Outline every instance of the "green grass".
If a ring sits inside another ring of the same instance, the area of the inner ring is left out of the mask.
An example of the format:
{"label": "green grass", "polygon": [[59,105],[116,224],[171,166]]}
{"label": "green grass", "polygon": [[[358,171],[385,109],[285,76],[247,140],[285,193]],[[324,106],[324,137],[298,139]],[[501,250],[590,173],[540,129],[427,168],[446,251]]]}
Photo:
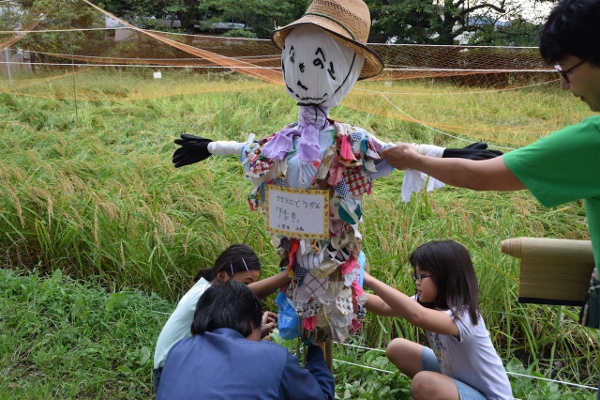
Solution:
{"label": "green grass", "polygon": [[50,276],[43,279],[37,274],[19,276],[13,272],[0,269],[0,307],[3,311],[0,320],[0,398],[23,399],[65,399],[70,398],[101,399],[105,398],[118,399],[147,398],[151,396],[152,386],[149,376],[152,367],[154,344],[162,325],[172,310],[173,304],[154,295],[145,294],[135,290],[107,291],[98,286],[101,280],[91,277],[84,281],[75,281],[57,270]]}
{"label": "green grass", "polygon": [[[277,259],[260,215],[249,212],[245,198],[251,188],[236,157],[212,157],[202,163],[180,169],[173,168],[170,162],[175,140],[183,131],[218,140],[244,140],[250,131],[264,137],[297,119],[297,107],[279,88],[232,76],[198,78],[176,84],[193,94],[141,100],[135,94],[145,90],[148,98],[162,93],[158,83],[107,75],[76,82],[102,101],[62,100],[43,98],[31,86],[29,95],[0,94],[0,267],[52,276],[57,270],[88,286],[97,281],[112,292],[153,293],[173,303],[190,287],[190,279],[198,268],[208,266],[227,245],[240,241],[252,246],[264,262],[263,277],[277,271]],[[480,299],[486,323],[498,351],[507,363],[517,360],[527,371],[596,387],[600,367],[597,362],[598,331],[577,326],[577,308],[518,304],[518,260],[500,253],[500,240],[521,236],[588,239],[584,209],[580,201],[550,210],[539,205],[528,192],[502,193],[480,193],[448,187],[429,194],[419,193],[407,204],[399,199],[403,172],[394,172],[391,177],[376,181],[364,207],[364,248],[374,275],[410,294],[415,291],[407,267],[407,255],[424,241],[447,238],[462,242],[473,255],[481,288]],[[453,96],[448,85],[430,86],[394,82],[392,86],[366,82],[359,87],[385,91],[395,104],[413,113],[439,127],[463,127],[470,135],[490,134],[492,146],[527,144],[548,130],[578,121],[589,113],[566,93],[544,86],[506,92]],[[361,126],[385,140],[414,141],[461,148],[465,143],[389,113],[391,105],[381,97],[365,96],[357,92],[331,111],[331,117]],[[114,378],[144,391],[150,384],[151,361],[144,364],[108,362],[100,369],[82,361],[78,371],[64,360],[54,375],[64,385],[57,397],[69,397],[85,386],[88,391],[80,397],[113,398],[125,390],[116,383],[104,386],[98,382]],[[370,347],[382,347],[396,336],[422,341],[422,333],[402,320],[369,316],[357,342]],[[151,350],[164,316],[149,318],[131,331],[138,362]],[[13,386],[25,388],[42,382],[28,379],[29,357],[41,352],[24,350],[13,355],[15,368]],[[98,348],[100,357],[127,360],[114,340]],[[35,334],[18,338],[13,346],[39,349],[45,338]],[[94,313],[97,322],[79,336],[88,336],[108,323]],[[338,382],[351,393],[357,381],[338,374]],[[68,320],[76,300],[70,297],[60,306]],[[82,377],[68,378],[84,370],[92,371],[89,385],[79,383]],[[50,337],[59,344],[69,333],[63,327]],[[46,89],[47,96],[70,89],[66,85]],[[128,101],[109,101],[117,91]],[[22,299],[25,307],[34,307],[36,299]],[[140,327],[148,331],[145,337],[135,337]],[[106,82],[106,89],[97,86],[97,82]],[[98,302],[94,309],[107,309]],[[112,378],[102,378],[104,369]],[[102,318],[113,318],[103,310]],[[513,120],[518,129],[508,128]],[[364,391],[366,382],[355,389]],[[527,388],[542,390],[530,383]],[[13,354],[7,349],[3,359]]]}

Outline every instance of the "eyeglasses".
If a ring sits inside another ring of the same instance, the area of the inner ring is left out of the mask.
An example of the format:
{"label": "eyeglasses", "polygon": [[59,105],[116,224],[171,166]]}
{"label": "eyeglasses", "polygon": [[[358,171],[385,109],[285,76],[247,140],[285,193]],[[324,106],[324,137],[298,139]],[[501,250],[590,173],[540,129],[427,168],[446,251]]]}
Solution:
{"label": "eyeglasses", "polygon": [[429,278],[433,275],[418,274],[413,272],[412,275],[413,280],[416,282],[420,282],[425,278]]}
{"label": "eyeglasses", "polygon": [[588,59],[584,59],[570,68],[566,70],[563,70],[561,66],[559,64],[555,64],[554,67],[555,69],[567,83],[570,83],[570,81],[567,74],[573,71],[574,69],[590,60]]}

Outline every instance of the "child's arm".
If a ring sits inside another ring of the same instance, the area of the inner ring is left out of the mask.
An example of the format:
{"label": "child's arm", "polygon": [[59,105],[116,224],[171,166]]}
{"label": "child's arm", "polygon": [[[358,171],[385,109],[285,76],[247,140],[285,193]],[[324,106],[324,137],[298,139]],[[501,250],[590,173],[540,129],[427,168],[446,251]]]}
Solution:
{"label": "child's arm", "polygon": [[364,306],[366,310],[377,315],[385,316],[390,317],[402,317],[398,313],[393,310],[389,305],[382,300],[379,296],[368,293],[365,293],[367,298],[366,302],[365,302]]}
{"label": "child's arm", "polygon": [[285,270],[280,272],[279,273],[248,285],[249,288],[261,299],[263,299],[276,291],[284,285],[290,281],[289,271]]}
{"label": "child's arm", "polygon": [[[395,315],[403,318],[412,324],[425,330],[447,335],[459,336],[458,328],[453,319],[447,314],[442,311],[425,308],[416,301],[395,289],[365,273],[364,281],[364,285],[371,288],[380,299],[388,305],[390,309],[394,311]],[[379,308],[385,310],[385,308],[380,305]]]}

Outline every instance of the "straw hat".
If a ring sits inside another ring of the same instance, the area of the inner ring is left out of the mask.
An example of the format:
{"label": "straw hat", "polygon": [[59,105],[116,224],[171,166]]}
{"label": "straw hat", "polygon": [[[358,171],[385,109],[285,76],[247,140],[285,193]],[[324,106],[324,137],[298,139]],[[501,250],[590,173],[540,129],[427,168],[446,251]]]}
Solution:
{"label": "straw hat", "polygon": [[294,27],[305,24],[316,25],[347,47],[366,59],[358,80],[365,79],[379,74],[383,68],[383,62],[379,56],[366,45],[370,29],[370,15],[367,5],[361,0],[314,0],[301,18],[283,27],[276,29],[272,35],[272,40],[279,48],[283,49],[285,39]]}

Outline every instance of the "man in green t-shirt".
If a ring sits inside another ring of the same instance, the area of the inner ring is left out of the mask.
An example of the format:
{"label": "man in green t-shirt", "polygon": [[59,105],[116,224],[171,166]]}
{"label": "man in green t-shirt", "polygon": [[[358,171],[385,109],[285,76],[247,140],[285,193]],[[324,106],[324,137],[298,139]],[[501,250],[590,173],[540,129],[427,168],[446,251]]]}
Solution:
{"label": "man in green t-shirt", "polygon": [[[510,191],[528,189],[545,206],[550,207],[580,199],[584,201],[596,265],[600,271],[600,116],[595,116],[551,134],[530,145],[489,160],[477,161],[463,159],[426,157],[414,152],[409,144],[400,143],[379,153],[396,169],[414,169],[427,174],[449,185],[477,190]],[[561,0],[553,9],[540,32],[540,51],[543,58],[554,65],[560,76],[560,89],[571,91],[575,97],[586,103],[592,111],[600,112],[600,0]]]}

